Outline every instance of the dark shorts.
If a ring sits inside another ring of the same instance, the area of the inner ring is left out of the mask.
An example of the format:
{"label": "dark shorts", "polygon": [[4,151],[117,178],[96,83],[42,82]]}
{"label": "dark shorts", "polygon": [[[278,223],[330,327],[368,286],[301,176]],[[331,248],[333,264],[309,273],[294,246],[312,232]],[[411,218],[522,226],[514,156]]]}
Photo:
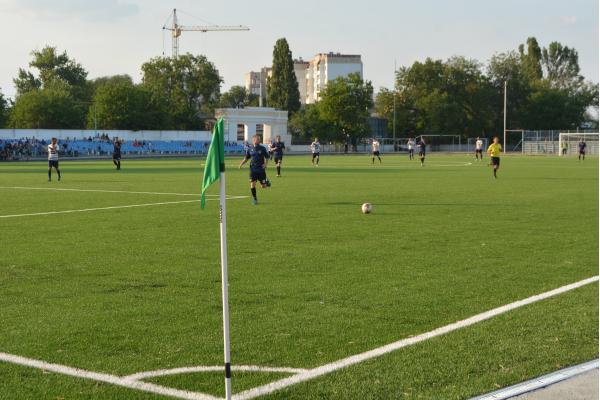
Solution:
{"label": "dark shorts", "polygon": [[379,156],[380,154],[380,152],[378,151],[374,151],[372,152],[373,156]]}
{"label": "dark shorts", "polygon": [[496,166],[500,166],[500,157],[491,157],[491,159],[492,165]]}
{"label": "dark shorts", "polygon": [[250,181],[253,182],[259,181],[261,184],[265,184],[267,180],[266,173],[264,170],[262,171],[250,171]]}
{"label": "dark shorts", "polygon": [[476,150],[476,154],[482,154],[482,149],[476,149],[475,152]]}
{"label": "dark shorts", "polygon": [[581,150],[580,149],[579,154],[584,155],[585,155],[585,150]]}
{"label": "dark shorts", "polygon": [[320,156],[320,153],[313,153],[312,156],[313,159]]}
{"label": "dark shorts", "polygon": [[276,156],[274,157],[274,161],[277,165],[277,163],[281,163],[283,158],[283,156]]}
{"label": "dark shorts", "polygon": [[408,149],[408,151],[410,154],[414,154],[414,149]]}
{"label": "dark shorts", "polygon": [[418,156],[425,157],[426,154],[425,151],[420,151],[419,154],[420,155]]}
{"label": "dark shorts", "polygon": [[57,160],[48,160],[48,167],[50,168],[54,167],[55,168],[59,168],[59,161]]}
{"label": "dark shorts", "polygon": [[113,153],[112,159],[113,158],[115,160],[120,160],[121,158],[121,154],[119,153]]}

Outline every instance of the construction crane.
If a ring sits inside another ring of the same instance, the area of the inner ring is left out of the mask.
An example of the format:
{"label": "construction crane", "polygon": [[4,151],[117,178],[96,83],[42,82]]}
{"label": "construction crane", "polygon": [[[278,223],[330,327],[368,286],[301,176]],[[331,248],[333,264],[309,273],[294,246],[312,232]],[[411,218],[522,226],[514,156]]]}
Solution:
{"label": "construction crane", "polygon": [[171,31],[172,41],[172,57],[177,58],[179,54],[179,38],[183,31],[197,31],[201,32],[216,31],[249,31],[248,27],[243,25],[233,26],[221,26],[217,25],[197,26],[187,26],[179,25],[177,17],[177,10],[173,8],[173,12],[170,18],[172,23],[171,26],[164,25],[162,29]]}

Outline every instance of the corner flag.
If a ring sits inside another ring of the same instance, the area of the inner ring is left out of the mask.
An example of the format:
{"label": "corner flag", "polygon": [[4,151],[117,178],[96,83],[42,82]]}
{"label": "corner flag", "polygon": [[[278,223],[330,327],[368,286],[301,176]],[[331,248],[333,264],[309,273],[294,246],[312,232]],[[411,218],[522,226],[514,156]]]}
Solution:
{"label": "corner flag", "polygon": [[219,179],[220,173],[225,172],[224,149],[223,118],[220,118],[217,122],[213,129],[213,135],[207,155],[204,173],[201,198],[201,208],[204,209],[205,205],[205,192],[212,183]]}
{"label": "corner flag", "polygon": [[225,174],[223,118],[219,118],[213,130],[213,135],[207,156],[203,180],[201,199],[201,207],[204,208],[205,202],[205,192],[209,186],[217,180],[220,180],[220,230],[221,252],[222,284],[223,331],[224,341],[224,356],[225,388],[226,400],[231,400],[231,377],[230,344],[229,312],[228,301],[228,277],[226,213]]}

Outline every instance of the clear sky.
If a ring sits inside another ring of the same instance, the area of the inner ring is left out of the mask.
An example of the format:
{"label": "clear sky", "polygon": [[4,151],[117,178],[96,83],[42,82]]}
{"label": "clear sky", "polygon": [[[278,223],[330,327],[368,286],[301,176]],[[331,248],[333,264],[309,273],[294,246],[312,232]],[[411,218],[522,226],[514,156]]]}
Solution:
{"label": "clear sky", "polygon": [[542,47],[554,40],[578,49],[582,73],[587,79],[598,83],[599,59],[598,0],[423,0],[417,1],[395,0],[303,0],[299,1],[267,0],[174,0],[0,0],[0,89],[5,95],[14,96],[15,90],[12,81],[20,67],[27,67],[31,51],[50,45],[66,51],[86,68],[90,78],[118,74],[129,74],[139,83],[141,63],[164,52],[170,55],[170,37],[161,30],[173,7],[180,10],[180,24],[196,25],[208,22],[223,25],[247,25],[252,29],[248,32],[183,32],[180,41],[180,51],[205,54],[216,65],[224,79],[223,92],[233,85],[243,85],[245,72],[271,64],[272,48],[277,38],[286,37],[294,56],[309,59],[317,53],[330,51],[362,55],[365,78],[372,81],[376,90],[380,87],[392,87],[394,60],[400,67],[428,57],[445,59],[453,55],[463,55],[485,63],[495,53],[514,50],[530,36],[535,36]]}

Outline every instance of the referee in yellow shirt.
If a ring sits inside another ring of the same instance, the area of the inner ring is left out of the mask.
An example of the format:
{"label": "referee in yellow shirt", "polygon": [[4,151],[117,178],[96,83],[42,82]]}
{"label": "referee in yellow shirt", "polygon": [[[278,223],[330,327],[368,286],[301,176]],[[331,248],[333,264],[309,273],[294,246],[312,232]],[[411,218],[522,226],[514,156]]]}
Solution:
{"label": "referee in yellow shirt", "polygon": [[493,143],[488,147],[487,151],[491,158],[491,164],[493,167],[494,178],[497,178],[497,171],[500,166],[500,154],[502,150],[502,146],[499,142],[499,137],[493,137]]}

